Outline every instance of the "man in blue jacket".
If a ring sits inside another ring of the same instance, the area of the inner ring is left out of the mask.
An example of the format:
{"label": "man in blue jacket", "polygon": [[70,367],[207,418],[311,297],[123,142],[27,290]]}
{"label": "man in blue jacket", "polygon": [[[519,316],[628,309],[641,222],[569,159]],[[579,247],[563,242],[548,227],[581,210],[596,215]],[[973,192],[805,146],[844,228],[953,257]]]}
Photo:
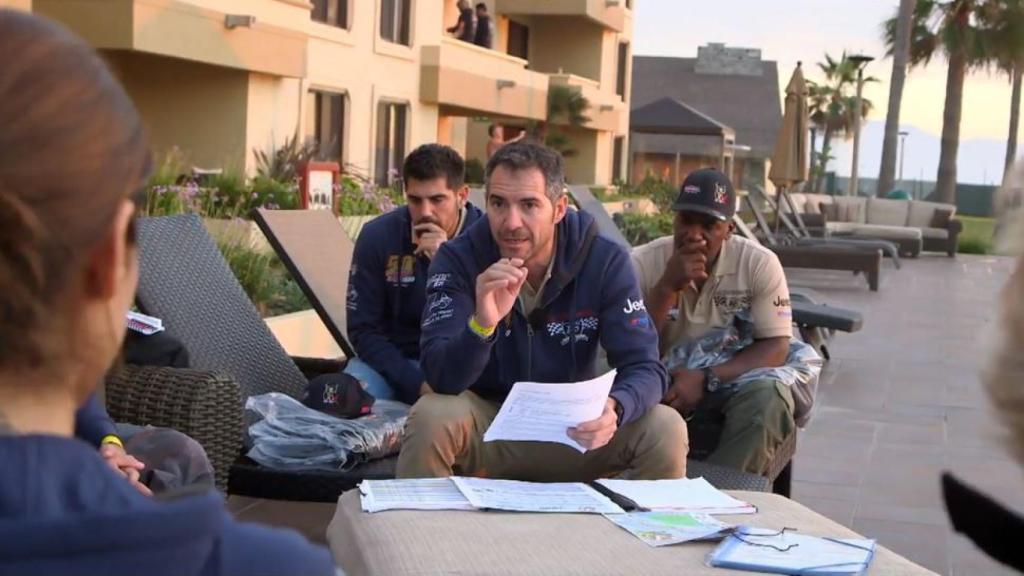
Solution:
{"label": "man in blue jacket", "polygon": [[419,147],[406,157],[403,167],[403,182],[407,204],[368,222],[357,239],[350,276],[347,304],[347,330],[357,354],[344,371],[363,382],[368,392],[378,399],[398,400],[412,405],[427,388],[419,362],[420,350],[420,319],[425,303],[428,267],[442,245],[482,216],[481,211],[467,202],[468,188],[465,184],[465,163],[457,152],[449,147],[437,144],[427,144]]}
{"label": "man in blue jacket", "polygon": [[[487,218],[470,227],[465,234],[443,246],[431,265],[423,321],[421,362],[434,394],[424,395],[411,410],[397,472],[399,477],[439,477],[457,474],[540,481],[577,481],[621,474],[640,479],[680,478],[684,473],[687,444],[685,424],[677,412],[660,404],[669,378],[658,357],[657,335],[647,314],[627,251],[597,233],[597,226],[587,213],[568,211],[561,156],[536,143],[520,142],[500,148],[487,164]],[[603,346],[617,374],[601,417],[569,429],[568,434],[588,450],[584,453],[554,442],[482,442],[482,437],[515,381],[574,382],[595,377],[598,348]]]}

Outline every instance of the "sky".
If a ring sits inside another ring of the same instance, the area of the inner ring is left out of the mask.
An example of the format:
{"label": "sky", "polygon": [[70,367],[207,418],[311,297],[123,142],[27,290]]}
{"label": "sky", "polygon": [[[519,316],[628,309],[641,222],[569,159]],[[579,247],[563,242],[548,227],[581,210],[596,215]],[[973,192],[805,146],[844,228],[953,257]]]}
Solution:
{"label": "sky", "polygon": [[[827,52],[837,57],[844,51],[876,56],[864,73],[880,80],[865,85],[864,96],[875,105],[862,138],[860,173],[864,176],[877,176],[887,104],[892,62],[886,55],[881,33],[881,22],[895,14],[899,0],[714,0],[706,3],[689,0],[635,0],[634,54],[641,55],[696,57],[697,48],[710,42],[722,42],[729,46],[762,49],[762,59],[777,61],[782,91],[798,61],[802,61],[807,79],[824,79],[817,66]],[[1008,127],[1010,104],[1010,85],[1007,77],[996,72],[977,71],[968,76],[965,87],[958,170],[960,182],[990,183],[999,181]],[[946,60],[940,55],[924,68],[912,68],[906,81],[901,108],[900,128],[912,132],[906,142],[905,179],[923,174],[926,180],[935,179],[945,94]],[[843,175],[850,173],[849,145],[838,148],[833,168]]]}

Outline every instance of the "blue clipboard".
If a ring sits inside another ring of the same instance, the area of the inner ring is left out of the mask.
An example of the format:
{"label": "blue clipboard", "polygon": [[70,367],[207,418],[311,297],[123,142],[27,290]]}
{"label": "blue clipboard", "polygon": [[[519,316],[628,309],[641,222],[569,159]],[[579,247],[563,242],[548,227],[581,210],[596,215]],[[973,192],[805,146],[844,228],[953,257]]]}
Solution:
{"label": "blue clipboard", "polygon": [[784,530],[778,531],[740,526],[707,556],[707,562],[710,566],[737,570],[806,576],[860,575],[865,573],[874,555],[876,541],[868,539],[846,539],[808,536]]}

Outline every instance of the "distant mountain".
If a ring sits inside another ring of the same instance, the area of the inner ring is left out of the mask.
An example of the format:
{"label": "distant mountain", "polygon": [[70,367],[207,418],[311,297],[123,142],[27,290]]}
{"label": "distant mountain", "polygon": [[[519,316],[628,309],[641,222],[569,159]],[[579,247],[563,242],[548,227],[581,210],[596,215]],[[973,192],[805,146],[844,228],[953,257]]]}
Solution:
{"label": "distant mountain", "polygon": [[[1002,175],[1002,165],[1005,154],[1005,141],[993,139],[970,139],[959,142],[957,174],[959,183],[982,184],[998,184]],[[903,178],[907,181],[922,179],[926,181],[935,181],[941,145],[940,137],[905,124],[902,129],[907,131]],[[863,128],[861,139],[859,175],[874,178],[878,176],[884,133],[884,122],[874,121],[866,124]],[[842,176],[850,176],[852,140],[835,144],[833,153],[834,159],[829,167]],[[897,179],[899,176],[899,156],[897,156]],[[820,147],[820,134],[817,142]]]}

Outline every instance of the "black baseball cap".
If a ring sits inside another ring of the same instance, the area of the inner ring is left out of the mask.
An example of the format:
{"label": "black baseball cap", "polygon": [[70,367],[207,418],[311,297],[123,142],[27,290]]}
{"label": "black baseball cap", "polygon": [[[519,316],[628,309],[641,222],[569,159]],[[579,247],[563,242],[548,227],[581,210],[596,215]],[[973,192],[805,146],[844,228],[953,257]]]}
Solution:
{"label": "black baseball cap", "polygon": [[736,203],[736,195],[732,184],[725,174],[713,168],[705,168],[690,173],[685,179],[681,187],[680,192],[671,208],[675,211],[688,211],[704,213],[723,221],[729,221],[735,213]]}
{"label": "black baseball cap", "polygon": [[369,414],[375,398],[365,391],[360,381],[349,374],[343,373],[333,373],[317,376],[309,381],[302,401],[306,406],[322,412],[342,418],[350,419]]}

